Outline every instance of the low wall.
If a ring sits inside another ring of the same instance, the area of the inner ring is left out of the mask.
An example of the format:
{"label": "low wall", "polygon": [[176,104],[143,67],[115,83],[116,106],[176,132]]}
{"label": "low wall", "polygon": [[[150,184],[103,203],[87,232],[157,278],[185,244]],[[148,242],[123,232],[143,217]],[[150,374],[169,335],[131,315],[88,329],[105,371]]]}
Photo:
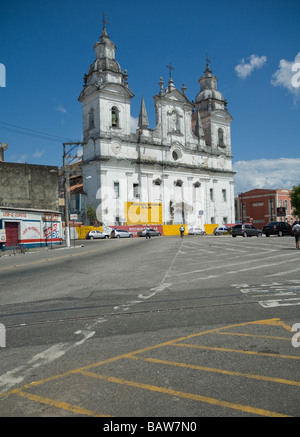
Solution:
{"label": "low wall", "polygon": [[218,224],[205,224],[204,227],[205,231],[207,235],[213,234],[214,229],[220,225]]}
{"label": "low wall", "polygon": [[[98,230],[102,231],[102,226],[98,227],[90,226],[83,226],[79,227],[76,227],[76,231],[78,236],[77,238],[81,240],[82,239],[86,239],[86,234],[90,231],[94,230]],[[73,230],[71,227],[71,234]]]}
{"label": "low wall", "polygon": [[[176,235],[180,235],[180,229],[181,225],[179,224],[175,224],[177,225],[163,225],[162,228],[163,226],[164,235],[167,236]],[[183,225],[184,227],[184,234],[188,234],[188,227],[187,225]]]}
{"label": "low wall", "polygon": [[[154,225],[149,227],[160,232],[165,236],[180,235],[180,223],[175,225]],[[80,239],[85,239],[88,232],[92,230],[98,230],[102,231],[103,230],[102,226],[97,227],[89,226],[83,226],[79,227],[76,227],[77,236],[74,237]],[[117,228],[122,229],[128,230],[128,231],[133,233],[134,237],[136,237],[138,232],[145,229],[145,226],[138,225],[136,226],[116,226]],[[204,226],[206,234],[213,234],[213,230],[219,225],[217,224],[208,224]],[[184,233],[186,236],[188,233],[188,225],[183,225],[185,230]],[[113,230],[114,226],[109,227]]]}

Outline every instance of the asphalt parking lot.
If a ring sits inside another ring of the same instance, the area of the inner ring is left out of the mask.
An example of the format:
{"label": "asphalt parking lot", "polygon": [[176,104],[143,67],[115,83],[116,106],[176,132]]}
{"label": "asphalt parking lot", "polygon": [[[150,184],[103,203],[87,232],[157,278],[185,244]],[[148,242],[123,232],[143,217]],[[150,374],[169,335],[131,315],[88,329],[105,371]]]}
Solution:
{"label": "asphalt parking lot", "polygon": [[0,321],[8,327],[7,348],[2,350],[2,371],[0,377],[0,416],[42,416],[183,417],[299,416],[299,369],[300,349],[295,342],[297,336],[292,327],[299,322],[300,286],[300,251],[295,250],[293,238],[233,238],[229,236],[180,236],[143,239],[90,241],[71,249],[65,249],[1,258],[0,274],[2,283],[1,294]]}

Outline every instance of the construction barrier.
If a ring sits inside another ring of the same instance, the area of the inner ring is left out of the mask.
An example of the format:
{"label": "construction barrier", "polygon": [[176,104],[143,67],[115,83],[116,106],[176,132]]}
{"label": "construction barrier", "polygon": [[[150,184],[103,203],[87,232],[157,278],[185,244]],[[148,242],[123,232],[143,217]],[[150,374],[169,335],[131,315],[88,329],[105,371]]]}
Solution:
{"label": "construction barrier", "polygon": [[[180,235],[180,223],[175,225],[158,225],[148,226],[151,228],[158,230],[162,235],[167,236],[171,236]],[[102,225],[98,227],[90,226],[77,226],[76,230],[78,237],[74,237],[80,240],[85,240],[88,232],[92,230],[96,230],[103,231]],[[137,225],[139,226],[116,226],[119,229],[125,229],[133,233],[134,236],[137,236],[137,232],[146,228],[146,226]],[[188,226],[184,224],[184,230],[185,228],[184,234],[187,235],[188,233]],[[113,230],[115,226],[111,226],[109,227]],[[215,227],[218,225],[214,225],[214,229]]]}

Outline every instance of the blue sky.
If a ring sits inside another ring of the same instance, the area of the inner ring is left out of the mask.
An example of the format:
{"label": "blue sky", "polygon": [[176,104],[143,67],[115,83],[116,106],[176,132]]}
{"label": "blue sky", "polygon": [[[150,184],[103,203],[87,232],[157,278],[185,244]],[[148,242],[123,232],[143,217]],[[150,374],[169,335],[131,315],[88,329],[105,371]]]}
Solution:
{"label": "blue sky", "polygon": [[[198,81],[205,68],[207,53],[211,60],[211,69],[218,78],[218,88],[228,101],[228,109],[234,120],[232,124],[232,149],[237,193],[254,188],[287,188],[300,183],[300,85],[300,77],[295,76],[300,69],[300,0],[279,1],[275,0],[237,0],[206,2],[198,0],[183,1],[177,0],[150,1],[134,0],[125,1],[87,0],[44,1],[40,0],[1,2],[0,64],[6,66],[5,86],[0,86],[0,141],[10,144],[5,156],[5,161],[62,166],[62,144],[64,140],[80,141],[82,137],[82,124],[81,105],[77,100],[83,85],[83,76],[94,59],[94,44],[102,32],[102,13],[106,14],[108,36],[117,46],[116,57],[123,70],[127,69],[129,86],[135,96],[130,107],[133,120],[138,117],[141,99],[144,96],[151,129],[155,127],[154,95],[158,93],[160,76],[168,83],[167,65],[171,62],[175,69],[172,74],[175,85],[180,90],[183,82],[187,87],[187,97],[193,101],[200,89]],[[292,66],[298,63],[299,69],[292,73]]]}

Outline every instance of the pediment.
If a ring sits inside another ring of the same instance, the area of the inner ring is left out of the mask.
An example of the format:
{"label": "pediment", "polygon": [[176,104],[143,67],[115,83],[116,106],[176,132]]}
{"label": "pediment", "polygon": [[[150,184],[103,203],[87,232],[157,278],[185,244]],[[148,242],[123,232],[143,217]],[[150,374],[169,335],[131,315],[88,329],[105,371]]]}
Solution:
{"label": "pediment", "polygon": [[117,94],[125,97],[130,98],[134,97],[134,95],[129,88],[119,84],[111,82],[107,83],[105,83],[101,85],[97,84],[94,84],[86,86],[81,92],[79,97],[79,101],[83,101],[83,99],[91,95],[100,91],[104,91],[113,94],[117,95]]}
{"label": "pediment", "polygon": [[175,89],[171,91],[166,93],[164,97],[166,99],[172,100],[174,102],[182,103],[186,104],[187,103],[191,104],[191,103],[179,90]]}
{"label": "pediment", "polygon": [[169,103],[173,106],[181,105],[179,106],[187,105],[192,108],[193,104],[189,101],[187,97],[181,93],[178,89],[175,88],[169,91],[168,88],[164,94],[162,94],[154,96],[156,103],[160,102],[165,104]]}
{"label": "pediment", "polygon": [[109,83],[104,83],[100,88],[101,91],[104,91],[129,97],[134,97],[134,95],[130,90],[130,89],[120,84],[111,82],[107,82]]}

